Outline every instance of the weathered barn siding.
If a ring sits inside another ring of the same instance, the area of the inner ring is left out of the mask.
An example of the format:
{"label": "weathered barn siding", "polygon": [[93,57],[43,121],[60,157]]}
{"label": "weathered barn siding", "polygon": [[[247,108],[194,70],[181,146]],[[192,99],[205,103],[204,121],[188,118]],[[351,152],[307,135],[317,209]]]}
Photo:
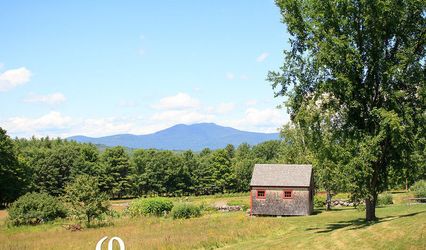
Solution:
{"label": "weathered barn siding", "polygon": [[[312,194],[310,194],[310,188],[292,188],[292,198],[286,199],[283,198],[283,191],[289,189],[266,187],[252,187],[251,195],[252,203],[252,209],[251,213],[254,215],[271,215],[275,216],[286,215],[307,215],[311,214],[313,209],[313,205],[310,198]],[[257,190],[266,190],[266,199],[261,199],[256,197]]]}

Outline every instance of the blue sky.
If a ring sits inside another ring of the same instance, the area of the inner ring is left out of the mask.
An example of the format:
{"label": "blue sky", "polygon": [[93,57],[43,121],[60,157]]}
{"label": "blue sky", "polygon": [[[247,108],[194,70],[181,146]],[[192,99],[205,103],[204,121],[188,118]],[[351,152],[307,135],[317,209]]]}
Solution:
{"label": "blue sky", "polygon": [[280,17],[279,10],[272,1],[74,1],[0,1],[0,107],[0,126],[8,130],[8,134],[21,137],[36,136],[68,136],[80,134],[91,136],[100,136],[121,133],[146,134],[180,123],[214,122],[218,124],[251,131],[273,132],[289,120],[286,111],[276,109],[277,105],[283,102],[283,98],[274,98],[270,83],[265,80],[268,71],[278,69],[282,63],[282,51],[288,47],[288,35]]}

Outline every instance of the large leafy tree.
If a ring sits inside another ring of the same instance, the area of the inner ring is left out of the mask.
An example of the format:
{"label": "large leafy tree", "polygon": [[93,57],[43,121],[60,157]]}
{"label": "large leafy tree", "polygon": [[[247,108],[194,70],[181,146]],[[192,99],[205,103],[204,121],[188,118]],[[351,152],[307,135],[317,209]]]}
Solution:
{"label": "large leafy tree", "polygon": [[[277,96],[287,96],[289,110],[294,121],[300,118],[300,112],[309,104],[328,97],[327,105],[320,105],[324,112],[333,111],[331,122],[333,137],[343,144],[351,153],[350,161],[346,164],[350,170],[351,184],[350,189],[354,199],[366,199],[366,220],[370,221],[375,219],[375,207],[378,193],[386,189],[388,172],[398,172],[402,169],[409,169],[413,164],[413,155],[416,146],[415,141],[424,133],[426,97],[425,90],[426,74],[425,61],[426,25],[425,17],[426,9],[426,2],[422,0],[379,0],[375,1],[359,0],[328,0],[324,1],[308,0],[277,0],[283,19],[291,36],[290,43],[291,49],[285,52],[285,61],[279,72],[270,72],[268,79],[272,81]],[[308,127],[312,124],[300,122],[300,127]]]}
{"label": "large leafy tree", "polygon": [[212,166],[213,170],[212,177],[214,181],[215,192],[225,193],[234,190],[235,186],[235,174],[232,169],[231,162],[228,151],[225,149],[220,149],[213,152],[208,160],[208,164]]}
{"label": "large leafy tree", "polygon": [[100,184],[102,191],[106,191],[111,197],[116,198],[121,198],[127,193],[131,186],[131,177],[130,179],[131,168],[130,159],[124,148],[120,146],[115,146],[117,147],[107,148],[101,156],[101,172],[103,177]]}
{"label": "large leafy tree", "polygon": [[0,127],[0,206],[9,203],[13,201],[21,195],[25,190],[25,183],[26,185],[28,171],[25,166],[19,163],[14,144],[12,140],[6,133],[7,132]]}

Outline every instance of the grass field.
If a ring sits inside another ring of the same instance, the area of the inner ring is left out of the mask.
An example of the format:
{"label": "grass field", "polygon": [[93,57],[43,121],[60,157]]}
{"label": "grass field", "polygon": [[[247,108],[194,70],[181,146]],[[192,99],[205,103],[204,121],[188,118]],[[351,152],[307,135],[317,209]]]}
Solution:
{"label": "grass field", "polygon": [[[336,209],[332,211],[317,211],[315,215],[298,217],[248,217],[245,212],[222,213],[218,212],[206,212],[202,217],[186,220],[174,220],[170,218],[162,218],[144,217],[135,219],[123,217],[115,219],[113,226],[98,228],[86,229],[76,232],[71,232],[64,229],[60,221],[50,224],[35,226],[27,226],[16,228],[7,228],[4,224],[4,215],[0,223],[0,249],[94,249],[97,241],[104,236],[118,236],[124,240],[127,249],[210,249],[215,248],[238,249],[426,249],[426,204],[414,205],[401,204],[405,193],[395,193],[394,197],[398,204],[377,208],[377,215],[380,219],[374,223],[368,224],[363,221],[364,212],[352,208]],[[209,196],[184,199],[190,202],[209,205],[229,203],[236,204],[248,204],[248,194],[241,194],[237,196]],[[122,208],[121,204],[130,202],[125,200],[113,202],[118,211]]]}

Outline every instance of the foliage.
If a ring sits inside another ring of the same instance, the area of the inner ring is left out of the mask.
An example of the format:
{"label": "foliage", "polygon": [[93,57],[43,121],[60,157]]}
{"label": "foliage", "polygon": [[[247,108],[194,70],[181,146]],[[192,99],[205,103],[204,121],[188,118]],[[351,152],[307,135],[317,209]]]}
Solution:
{"label": "foliage", "polygon": [[29,173],[28,169],[26,169],[24,165],[19,163],[15,147],[12,140],[9,136],[6,135],[6,131],[0,127],[0,207],[15,200],[17,198],[23,193],[25,192],[26,188],[27,177]]}
{"label": "foliage", "polygon": [[65,189],[65,200],[69,206],[70,214],[76,217],[77,219],[85,221],[87,226],[90,226],[93,220],[102,220],[102,216],[108,212],[110,206],[108,196],[100,191],[99,186],[98,180],[94,177],[86,175],[77,176],[73,182],[68,184]]}
{"label": "foliage", "polygon": [[30,140],[24,139],[20,139],[15,141],[20,162],[24,166],[28,169],[26,173],[30,174],[28,189],[33,191],[46,192],[55,196],[63,195],[65,185],[80,174],[99,175],[98,167],[98,152],[95,146],[90,144],[81,144],[74,142],[69,142],[59,139],[51,139],[47,137],[42,139],[31,138]]}
{"label": "foliage", "polygon": [[48,194],[44,193],[28,193],[18,198],[15,202],[13,202],[8,210],[9,215],[8,222],[12,225],[16,226],[23,225],[33,225],[51,221],[57,218],[64,218],[66,215],[66,211],[64,207],[60,201],[56,198]]}
{"label": "foliage", "polygon": [[197,217],[201,216],[201,209],[200,207],[190,203],[179,203],[175,205],[171,211],[171,215],[173,219],[186,219],[190,218]]}
{"label": "foliage", "polygon": [[158,197],[154,197],[156,198],[140,198],[136,200],[132,201],[128,209],[128,213],[132,216],[142,216],[140,215],[149,216],[160,216],[164,215],[168,213],[172,210],[173,206],[173,202],[170,200],[166,198]]}
{"label": "foliage", "polygon": [[[425,71],[425,15],[426,3],[422,1],[396,1],[390,0],[368,1],[354,1],[276,0],[284,21],[291,36],[291,49],[285,52],[285,61],[279,72],[270,72],[268,78],[273,84],[276,96],[288,96],[287,106],[293,122],[311,137],[321,168],[339,169],[350,177],[348,181],[348,189],[352,194],[352,199],[366,199],[366,219],[370,221],[375,219],[375,206],[378,194],[388,188],[388,177],[390,173],[415,178],[414,173],[420,163],[417,141],[425,137],[426,82]],[[342,157],[334,153],[343,150]]]}
{"label": "foliage", "polygon": [[[348,184],[348,178],[353,171],[348,163],[354,151],[351,144],[340,142],[330,135],[329,119],[323,115],[321,119],[323,125],[320,130],[314,130],[295,124],[284,126],[282,130],[282,140],[266,142],[254,146],[244,143],[235,148],[229,145],[224,149],[212,150],[206,149],[201,152],[186,151],[182,152],[150,149],[140,149],[129,151],[119,147],[109,148],[101,153],[95,145],[51,138],[10,139],[3,130],[0,137],[0,204],[4,206],[13,201],[25,192],[45,192],[57,197],[64,195],[66,186],[74,181],[80,174],[94,177],[98,180],[100,190],[108,194],[109,198],[150,196],[154,195],[172,197],[212,194],[225,197],[231,194],[248,191],[254,165],[258,163],[314,163],[314,180],[317,188],[329,190],[334,193],[353,189],[353,183]],[[394,171],[389,173],[392,180],[389,185],[398,185],[407,176],[411,178],[407,183],[421,179],[424,175],[424,144],[417,142],[415,154],[411,157],[418,165],[411,165],[414,170],[402,172]],[[317,119],[321,110],[306,111],[305,119]],[[355,159],[362,164],[364,160],[360,157]]]}
{"label": "foliage", "polygon": [[323,195],[315,195],[314,198],[314,207],[317,208],[323,208],[325,206],[326,202],[326,197]]}
{"label": "foliage", "polygon": [[[411,188],[411,191],[413,191],[416,198],[426,198],[426,180],[419,180],[421,181],[417,181]],[[426,202],[424,199],[422,202]]]}
{"label": "foliage", "polygon": [[131,168],[129,155],[126,153],[124,148],[120,146],[116,146],[118,147],[107,148],[101,156],[101,169],[103,177],[100,184],[103,191],[107,192],[111,197],[115,198],[119,198],[123,197],[126,192],[131,188],[130,176]]}
{"label": "foliage", "polygon": [[391,193],[386,192],[384,193],[379,195],[378,198],[377,204],[378,206],[389,205],[393,204],[393,197]]}

